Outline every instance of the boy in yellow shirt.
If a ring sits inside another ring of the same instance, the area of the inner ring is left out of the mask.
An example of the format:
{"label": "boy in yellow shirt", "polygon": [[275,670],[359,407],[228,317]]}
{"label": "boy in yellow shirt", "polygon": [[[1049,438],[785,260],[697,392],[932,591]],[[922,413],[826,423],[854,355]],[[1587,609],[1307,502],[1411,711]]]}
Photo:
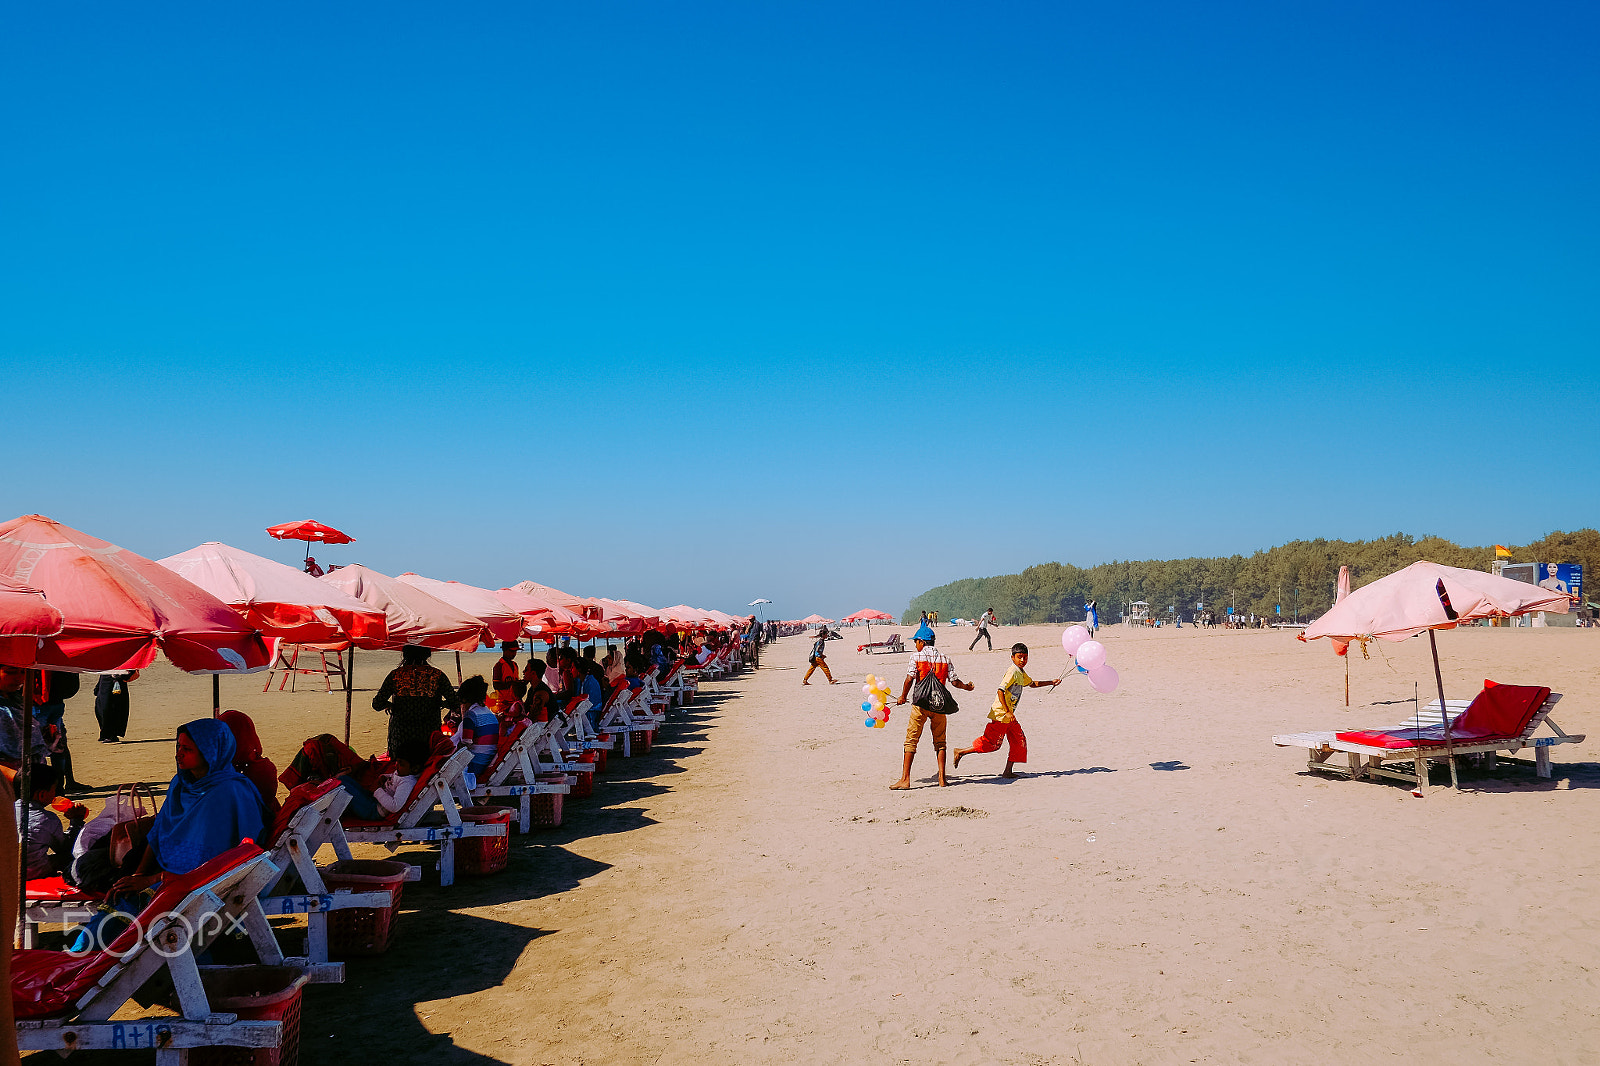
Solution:
{"label": "boy in yellow shirt", "polygon": [[956,750],[953,764],[957,769],[961,760],[966,754],[996,752],[1002,739],[1006,739],[1008,759],[1002,777],[1015,778],[1014,765],[1027,762],[1026,737],[1015,716],[1015,711],[1022,688],[1055,687],[1061,680],[1035,681],[1024,672],[1030,655],[1026,644],[1017,643],[1012,646],[1012,664],[1002,679],[983,734],[974,740],[969,748]]}

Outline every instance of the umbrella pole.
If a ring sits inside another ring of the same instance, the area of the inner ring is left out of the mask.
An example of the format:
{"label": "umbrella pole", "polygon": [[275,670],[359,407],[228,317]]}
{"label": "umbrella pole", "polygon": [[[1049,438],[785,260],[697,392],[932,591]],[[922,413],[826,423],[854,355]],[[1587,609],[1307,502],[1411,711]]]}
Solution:
{"label": "umbrella pole", "polygon": [[353,686],[354,646],[353,643],[349,649],[348,662],[345,668],[345,691],[346,697],[344,741],[348,747],[351,733]]}
{"label": "umbrella pole", "polygon": [[1350,705],[1349,684],[1349,665],[1348,646],[1347,644],[1345,659],[1345,700],[1347,709]]}
{"label": "umbrella pole", "polygon": [[27,859],[29,835],[29,805],[31,801],[31,735],[33,726],[34,670],[25,670],[23,694],[23,716],[20,747],[21,761],[15,782],[22,815],[19,825],[19,876],[17,889],[16,926],[13,931],[14,943],[21,947],[26,907]]}
{"label": "umbrella pole", "polygon": [[212,688],[213,718],[219,717],[220,711],[220,675],[214,673],[212,676]]}
{"label": "umbrella pole", "polygon": [[455,661],[458,683],[458,687],[462,682],[462,673],[461,654],[459,650],[455,652]]}
{"label": "umbrella pole", "polygon": [[1444,727],[1444,734],[1452,788],[1459,788],[1458,773],[1453,754],[1453,745],[1451,735],[1451,725],[1446,705],[1434,629],[1428,629],[1441,711],[1441,717]]}

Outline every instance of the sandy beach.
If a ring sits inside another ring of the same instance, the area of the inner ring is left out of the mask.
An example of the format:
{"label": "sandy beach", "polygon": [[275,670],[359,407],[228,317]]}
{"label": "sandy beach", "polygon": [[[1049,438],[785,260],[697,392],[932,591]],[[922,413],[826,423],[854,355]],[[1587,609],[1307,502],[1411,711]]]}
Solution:
{"label": "sandy beach", "polygon": [[[1600,874],[1600,765],[1593,742],[1556,748],[1554,779],[1536,780],[1529,757],[1416,800],[1404,787],[1308,775],[1302,751],[1272,747],[1272,734],[1309,729],[1383,727],[1407,717],[1414,683],[1432,684],[1426,640],[1384,646],[1351,661],[1351,709],[1343,707],[1344,662],[1279,631],[1101,630],[1123,686],[1107,697],[1073,677],[1057,693],[1027,692],[1018,711],[1031,743],[1025,777],[1002,781],[1003,754],[969,756],[946,790],[934,787],[932,748],[925,737],[911,792],[893,792],[907,708],[880,731],[862,728],[859,684],[867,672],[900,677],[907,657],[857,655],[863,631],[846,629],[829,656],[844,685],[800,687],[808,641],[793,636],[768,649],[759,672],[707,686],[648,756],[614,761],[592,798],[571,803],[563,828],[513,838],[510,870],[441,890],[433,873],[406,889],[401,939],[386,957],[351,962],[347,984],[307,989],[302,1063],[1022,1063],[1600,1061],[1600,924],[1592,909]],[[1555,718],[1568,733],[1600,734],[1600,673],[1593,630],[1469,629],[1439,635],[1448,695],[1469,697],[1484,680],[1547,684],[1566,695]],[[172,728],[209,712],[209,682],[156,665],[134,686],[132,744],[97,745],[88,689],[67,711],[80,778],[95,783],[170,777]],[[952,747],[979,733],[1012,640],[1032,644],[1034,677],[1055,677],[1064,660],[1057,627],[997,628],[995,652],[965,652],[971,629],[940,631],[960,674],[978,686],[950,721]],[[260,676],[223,679],[223,704],[250,712],[280,767],[304,736],[342,729],[343,698],[310,691],[262,694]],[[393,655],[366,654],[357,670],[355,747],[381,748],[385,718],[364,708]],[[488,669],[487,655],[465,656],[468,674]]]}

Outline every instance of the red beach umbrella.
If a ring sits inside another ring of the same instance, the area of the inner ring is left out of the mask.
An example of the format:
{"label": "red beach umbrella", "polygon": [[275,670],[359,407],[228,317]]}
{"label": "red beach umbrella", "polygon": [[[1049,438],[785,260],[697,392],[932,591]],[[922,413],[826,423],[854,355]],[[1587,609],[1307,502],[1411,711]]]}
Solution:
{"label": "red beach umbrella", "polygon": [[397,580],[411,585],[480,620],[487,629],[493,642],[517,639],[522,633],[524,622],[521,615],[507,606],[491,591],[459,582],[431,579],[409,572],[399,576]]}
{"label": "red beach umbrella", "polygon": [[354,538],[337,529],[314,520],[307,519],[277,525],[267,528],[266,533],[276,539],[302,541],[306,543],[306,555],[309,560],[309,544],[313,542],[328,544],[339,544],[354,543]]}
{"label": "red beach umbrella", "polygon": [[193,673],[247,673],[266,668],[272,660],[260,633],[223,602],[152,560],[39,515],[29,515],[0,524],[0,577],[41,590],[64,618],[61,633],[42,639],[36,659],[39,667],[82,673],[138,670],[150,665],[159,649],[179,669]]}
{"label": "red beach umbrella", "polygon": [[62,631],[64,619],[60,612],[51,606],[41,591],[0,578],[0,664],[30,667],[34,665],[39,638],[54,636]]}

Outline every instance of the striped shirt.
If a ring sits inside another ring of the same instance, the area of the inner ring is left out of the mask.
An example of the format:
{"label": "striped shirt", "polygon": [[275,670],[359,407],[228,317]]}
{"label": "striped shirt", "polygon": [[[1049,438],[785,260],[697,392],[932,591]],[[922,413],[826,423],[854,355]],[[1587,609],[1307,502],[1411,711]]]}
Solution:
{"label": "striped shirt", "polygon": [[472,748],[473,757],[466,770],[476,775],[485,773],[492,765],[497,754],[500,725],[498,717],[481,704],[466,709],[462,719],[461,745]]}
{"label": "striped shirt", "polygon": [[952,662],[934,645],[928,644],[921,650],[913,653],[908,664],[907,678],[919,680],[931,671],[946,685],[957,679]]}

